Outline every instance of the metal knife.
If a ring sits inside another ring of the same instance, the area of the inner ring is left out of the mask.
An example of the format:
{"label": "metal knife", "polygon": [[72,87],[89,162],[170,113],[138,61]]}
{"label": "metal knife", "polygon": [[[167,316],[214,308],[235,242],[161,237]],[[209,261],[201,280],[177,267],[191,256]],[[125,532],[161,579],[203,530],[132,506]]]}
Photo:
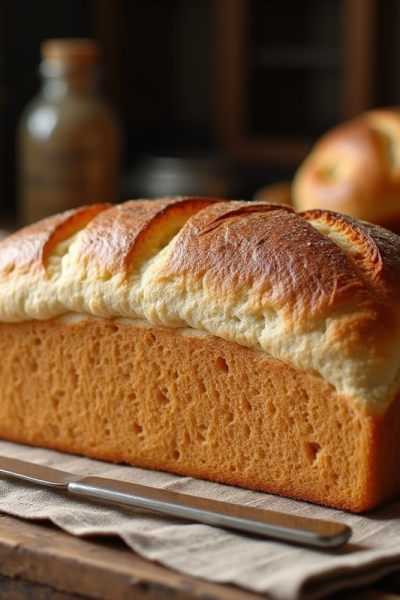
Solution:
{"label": "metal knife", "polygon": [[340,547],[348,541],[352,533],[351,529],[346,525],[338,523],[286,514],[268,510],[238,505],[216,500],[207,499],[142,485],[99,477],[83,477],[52,468],[11,458],[0,456],[0,475],[17,478],[37,484],[64,490],[85,498],[100,500],[122,505],[140,508],[171,516],[178,517],[214,526],[241,531],[259,536],[326,549]]}

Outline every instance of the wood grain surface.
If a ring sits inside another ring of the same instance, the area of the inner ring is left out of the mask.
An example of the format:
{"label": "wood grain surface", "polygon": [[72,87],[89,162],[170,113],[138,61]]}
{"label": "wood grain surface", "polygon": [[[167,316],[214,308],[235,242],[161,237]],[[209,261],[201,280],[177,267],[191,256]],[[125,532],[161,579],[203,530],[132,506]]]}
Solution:
{"label": "wood grain surface", "polygon": [[68,535],[46,522],[29,522],[2,515],[0,519],[0,598],[13,600],[37,598],[55,599],[84,598],[107,600],[152,599],[165,598],[183,600],[198,598],[210,600],[256,600],[259,596],[231,587],[206,582],[174,572],[162,566],[139,557],[116,538],[97,538],[83,539]]}
{"label": "wood grain surface", "polygon": [[[47,522],[30,522],[0,514],[0,600],[83,600],[87,599],[108,600],[153,600],[157,599],[182,600],[262,600],[269,596],[248,592],[232,586],[212,583],[181,574],[142,558],[126,547],[122,541],[114,537],[102,537],[80,538],[67,534]],[[373,587],[346,591],[331,596],[328,600],[400,600],[400,564],[399,572],[387,577]]]}

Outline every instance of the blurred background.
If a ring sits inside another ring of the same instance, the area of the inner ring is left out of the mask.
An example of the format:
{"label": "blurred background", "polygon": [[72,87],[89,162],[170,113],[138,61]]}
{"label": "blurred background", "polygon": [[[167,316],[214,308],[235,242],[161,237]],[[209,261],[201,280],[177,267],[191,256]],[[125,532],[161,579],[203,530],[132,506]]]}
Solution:
{"label": "blurred background", "polygon": [[16,173],[16,128],[23,109],[39,88],[40,43],[47,38],[88,37],[98,40],[102,49],[101,91],[118,116],[123,134],[119,200],[173,193],[184,194],[216,192],[221,197],[251,199],[260,187],[280,181],[289,180],[315,140],[329,128],[371,107],[400,104],[400,0],[56,0],[0,0],[0,227],[15,219],[17,208]]}

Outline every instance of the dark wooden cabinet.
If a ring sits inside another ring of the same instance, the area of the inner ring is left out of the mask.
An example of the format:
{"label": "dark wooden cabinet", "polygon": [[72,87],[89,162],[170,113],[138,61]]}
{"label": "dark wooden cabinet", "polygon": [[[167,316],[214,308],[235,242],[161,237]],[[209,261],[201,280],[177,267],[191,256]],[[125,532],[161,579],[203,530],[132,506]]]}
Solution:
{"label": "dark wooden cabinet", "polygon": [[216,44],[216,86],[217,112],[215,121],[219,144],[236,159],[266,164],[296,165],[307,153],[313,141],[330,127],[374,105],[374,79],[377,36],[376,22],[377,0],[250,0],[215,0]]}

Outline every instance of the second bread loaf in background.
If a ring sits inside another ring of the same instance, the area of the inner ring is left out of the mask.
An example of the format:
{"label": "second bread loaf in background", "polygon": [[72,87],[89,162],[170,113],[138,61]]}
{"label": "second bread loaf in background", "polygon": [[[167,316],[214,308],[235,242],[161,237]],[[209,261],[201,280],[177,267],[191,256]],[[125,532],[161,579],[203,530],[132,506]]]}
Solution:
{"label": "second bread loaf in background", "polygon": [[370,110],[353,119],[338,125],[330,130],[318,140],[310,153],[299,167],[295,175],[292,187],[293,203],[297,210],[305,210],[316,208],[343,212],[348,215],[386,227],[397,233],[400,233],[400,108],[394,107]]}

